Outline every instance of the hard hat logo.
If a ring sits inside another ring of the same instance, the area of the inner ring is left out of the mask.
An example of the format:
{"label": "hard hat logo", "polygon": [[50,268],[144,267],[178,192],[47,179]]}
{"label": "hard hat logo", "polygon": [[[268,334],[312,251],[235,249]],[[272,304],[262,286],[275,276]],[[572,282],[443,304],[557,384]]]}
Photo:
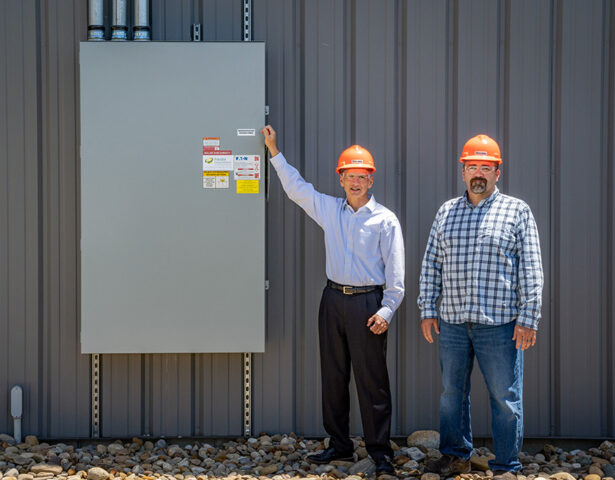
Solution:
{"label": "hard hat logo", "polygon": [[372,173],[376,171],[373,158],[369,151],[359,145],[353,145],[342,152],[339,158],[336,170],[337,173],[341,173],[344,169],[353,168],[363,168]]}
{"label": "hard hat logo", "polygon": [[483,134],[480,134],[469,139],[463,147],[462,154],[459,159],[461,163],[471,160],[481,160],[497,162],[498,164],[502,163],[501,155],[499,146],[497,142],[488,136]]}

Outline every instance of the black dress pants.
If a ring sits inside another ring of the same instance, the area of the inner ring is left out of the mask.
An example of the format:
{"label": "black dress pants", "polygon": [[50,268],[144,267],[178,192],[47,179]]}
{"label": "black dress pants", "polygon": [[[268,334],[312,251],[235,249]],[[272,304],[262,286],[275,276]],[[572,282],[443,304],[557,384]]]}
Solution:
{"label": "black dress pants", "polygon": [[322,386],[322,404],[324,428],[331,438],[330,446],[342,453],[353,453],[353,444],[349,437],[349,392],[350,370],[352,366],[357,388],[366,449],[375,461],[386,455],[392,458],[393,454],[390,444],[391,400],[389,380],[386,362],[387,331],[380,335],[373,334],[366,325],[368,319],[380,309],[383,294],[381,288],[364,294],[348,295],[327,286],[323,292],[319,313],[319,334]]}

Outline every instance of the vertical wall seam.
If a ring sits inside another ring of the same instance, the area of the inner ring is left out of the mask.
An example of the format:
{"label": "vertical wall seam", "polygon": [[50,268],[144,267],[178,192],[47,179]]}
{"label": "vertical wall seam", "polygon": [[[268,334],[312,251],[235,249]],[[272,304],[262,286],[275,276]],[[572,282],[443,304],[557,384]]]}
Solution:
{"label": "vertical wall seam", "polygon": [[[398,83],[396,90],[401,101],[397,105],[398,131],[399,157],[401,161],[399,178],[403,184],[400,189],[400,220],[402,231],[406,232],[407,204],[406,188],[402,187],[407,184],[408,167],[407,142],[406,138],[407,126],[407,93],[406,88],[408,71],[407,53],[408,33],[408,6],[407,1],[397,3],[396,11],[398,12],[398,39],[397,44],[402,43],[398,50],[397,60],[398,71],[396,77]],[[405,369],[399,367],[404,365],[403,356],[405,352],[406,326],[406,321],[397,321],[398,333],[396,337],[397,345],[396,364],[396,375],[398,388],[396,397],[397,419],[397,428],[392,430],[398,435],[402,433],[407,420],[404,395],[406,382]],[[407,319],[407,306],[410,301],[407,297],[400,307],[397,319]]]}
{"label": "vertical wall seam", "polygon": [[[510,0],[503,0],[503,9],[502,3],[498,4],[500,24],[500,44],[498,50],[499,63],[498,80],[498,92],[500,96],[500,100],[498,103],[498,120],[499,124],[497,129],[503,149],[502,154],[502,158],[509,159],[510,147],[509,129],[510,121],[510,67],[511,57],[510,53],[511,7]],[[509,183],[510,175],[505,175],[503,179],[503,188],[507,193],[509,190]]]}
{"label": "vertical wall seam", "polygon": [[348,15],[351,27],[350,30],[350,47],[349,51],[350,61],[350,99],[350,127],[351,135],[350,144],[357,144],[357,139],[356,113],[357,111],[356,105],[357,99],[356,71],[357,61],[357,38],[356,25],[357,21],[356,2],[352,0],[350,0],[350,15]]}
{"label": "vertical wall seam", "polygon": [[606,281],[604,298],[606,303],[605,313],[601,322],[605,328],[605,349],[603,353],[606,365],[602,384],[606,390],[605,395],[605,406],[606,414],[605,431],[601,432],[603,436],[614,436],[613,420],[613,384],[611,380],[614,374],[613,367],[613,349],[607,347],[613,343],[613,301],[612,297],[613,287],[613,246],[614,232],[613,203],[614,199],[613,190],[608,186],[613,184],[614,165],[613,136],[615,129],[614,101],[613,94],[615,86],[615,9],[610,2],[604,1],[603,6],[607,10],[604,16],[604,39],[603,43],[605,51],[604,56],[605,61],[603,101],[603,105],[607,104],[606,111],[605,127],[603,131],[603,141],[606,157],[604,158],[606,170],[605,188],[607,197],[605,225],[607,225],[605,250],[606,256]]}
{"label": "vertical wall seam", "polygon": [[[448,31],[450,36],[448,41],[447,56],[449,57],[447,64],[450,68],[448,85],[450,93],[450,106],[446,109],[450,114],[450,146],[448,158],[451,161],[455,156],[458,140],[458,90],[459,86],[458,82],[459,32],[459,3],[455,0],[450,0],[447,6],[447,21],[449,25]],[[450,190],[449,198],[455,196],[457,182],[456,169],[450,169],[446,168],[446,173]]]}
{"label": "vertical wall seam", "polygon": [[552,41],[551,46],[551,116],[550,123],[551,127],[550,178],[550,196],[551,200],[550,215],[550,232],[551,246],[550,265],[551,287],[550,291],[551,313],[551,336],[550,375],[552,402],[551,423],[549,436],[559,435],[560,431],[561,405],[561,384],[559,380],[560,370],[560,323],[552,320],[559,318],[560,311],[559,304],[555,301],[560,290],[559,268],[560,244],[558,232],[560,227],[559,216],[560,195],[559,187],[561,136],[561,88],[563,17],[563,0],[553,0],[551,14]]}
{"label": "vertical wall seam", "polygon": [[36,432],[40,432],[42,428],[44,397],[40,394],[43,392],[44,352],[44,306],[44,219],[43,186],[44,182],[43,171],[43,113],[42,98],[43,87],[42,66],[43,62],[42,55],[42,43],[41,0],[37,0],[35,5],[36,59],[36,76],[37,128],[37,237],[37,259],[37,284],[38,288],[37,297],[38,326],[37,339],[38,350],[37,379],[37,388],[39,395],[37,402],[37,418],[38,424],[34,427]]}

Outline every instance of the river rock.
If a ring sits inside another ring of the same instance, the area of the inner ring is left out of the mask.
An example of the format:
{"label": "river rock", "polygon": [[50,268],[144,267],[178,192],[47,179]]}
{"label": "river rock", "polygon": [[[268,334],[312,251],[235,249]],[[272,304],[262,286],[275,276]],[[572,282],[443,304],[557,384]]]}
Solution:
{"label": "river rock", "polygon": [[554,480],[576,480],[576,478],[569,473],[567,472],[558,472],[549,476],[549,479]]}
{"label": "river rock", "polygon": [[260,475],[266,475],[276,473],[278,470],[278,466],[275,464],[271,464],[265,466],[260,469],[259,474]]}
{"label": "river rock", "polygon": [[52,465],[43,463],[41,464],[35,464],[30,467],[30,471],[35,474],[44,473],[49,473],[57,475],[62,473],[63,469],[60,465]]}
{"label": "river rock", "polygon": [[24,440],[24,443],[30,447],[35,446],[39,444],[38,438],[34,435],[27,435]]}
{"label": "river rock", "polygon": [[116,443],[112,443],[107,446],[107,450],[109,454],[114,455],[115,455],[119,452],[124,449],[123,445]]}
{"label": "river rock", "polygon": [[601,477],[595,474],[589,474],[584,477],[584,480],[600,480]]}
{"label": "river rock", "polygon": [[417,461],[417,462],[423,460],[426,456],[426,454],[421,450],[417,447],[410,447],[408,448],[404,448],[403,447],[402,452],[411,459]]}
{"label": "river rock", "polygon": [[488,461],[496,457],[493,455],[488,456],[476,455],[472,455],[470,459],[472,468],[474,470],[479,470],[485,472],[489,469]]}
{"label": "river rock", "polygon": [[589,474],[593,474],[598,476],[601,477],[605,476],[605,475],[602,469],[595,464],[594,464],[589,467]]}
{"label": "river rock", "polygon": [[356,463],[348,470],[350,475],[365,474],[363,475],[367,476],[371,475],[375,470],[375,463],[368,457],[363,459]]}
{"label": "river rock", "polygon": [[11,436],[7,434],[0,434],[0,441],[5,442],[11,445],[13,445],[16,443],[15,439]]}
{"label": "river rock", "polygon": [[431,448],[435,449],[439,448],[440,436],[438,432],[431,430],[419,430],[412,433],[407,439],[407,445],[410,447],[418,447]]}
{"label": "river rock", "polygon": [[420,476],[421,480],[440,480],[440,475],[436,473],[424,473],[421,477]]}
{"label": "river rock", "polygon": [[88,470],[87,475],[88,480],[105,480],[109,477],[109,473],[104,469],[99,467],[93,467]]}

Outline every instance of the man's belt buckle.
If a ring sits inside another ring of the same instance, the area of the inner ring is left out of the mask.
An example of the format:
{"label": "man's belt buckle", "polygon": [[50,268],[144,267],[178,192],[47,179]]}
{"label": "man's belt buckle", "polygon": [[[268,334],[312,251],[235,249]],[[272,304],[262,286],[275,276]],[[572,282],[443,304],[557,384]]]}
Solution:
{"label": "man's belt buckle", "polygon": [[347,286],[343,286],[342,288],[343,294],[348,295],[352,295],[353,293],[353,287]]}

